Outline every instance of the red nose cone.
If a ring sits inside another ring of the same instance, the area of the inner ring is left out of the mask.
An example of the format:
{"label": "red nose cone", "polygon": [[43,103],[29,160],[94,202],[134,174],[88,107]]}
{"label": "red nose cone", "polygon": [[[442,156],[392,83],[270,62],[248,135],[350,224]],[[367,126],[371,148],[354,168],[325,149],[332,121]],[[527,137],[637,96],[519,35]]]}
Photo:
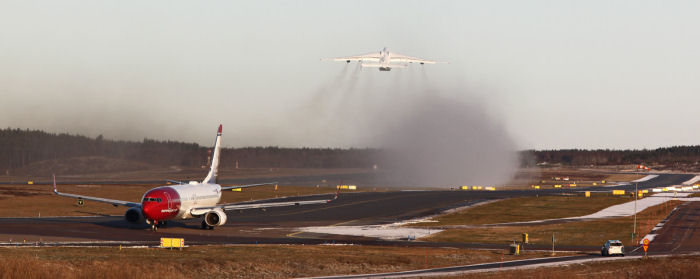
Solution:
{"label": "red nose cone", "polygon": [[167,187],[160,187],[147,192],[144,196],[142,203],[143,213],[146,218],[152,220],[156,220],[156,221],[172,219],[178,214],[180,206],[180,198],[177,192],[173,188]]}

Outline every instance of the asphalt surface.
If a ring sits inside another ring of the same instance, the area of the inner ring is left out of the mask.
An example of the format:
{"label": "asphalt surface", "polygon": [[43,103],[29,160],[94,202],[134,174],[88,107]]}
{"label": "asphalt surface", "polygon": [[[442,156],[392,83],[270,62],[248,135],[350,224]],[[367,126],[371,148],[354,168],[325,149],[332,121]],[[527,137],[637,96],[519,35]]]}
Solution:
{"label": "asphalt surface", "polygon": [[[437,191],[408,191],[404,192],[366,192],[341,194],[339,198],[327,204],[271,208],[264,211],[258,210],[227,211],[228,219],[226,224],[213,230],[199,230],[200,220],[170,221],[168,227],[162,228],[157,232],[152,232],[145,226],[134,226],[127,223],[122,216],[71,217],[21,218],[0,218],[0,242],[8,241],[9,236],[14,235],[16,241],[27,234],[34,240],[40,238],[45,242],[49,242],[68,239],[82,240],[136,242],[150,241],[156,244],[160,237],[184,237],[191,244],[236,243],[320,243],[351,239],[340,237],[334,239],[326,237],[312,238],[287,237],[296,227],[336,225],[340,223],[357,225],[389,223],[401,220],[438,213],[447,209],[467,205],[484,200],[503,197],[505,193],[493,192]],[[311,197],[296,197],[276,200],[315,199],[322,198],[331,199],[334,195],[322,195]],[[369,239],[354,239],[358,241],[374,241]]]}
{"label": "asphalt surface", "polygon": [[[548,189],[535,191],[422,191],[346,193],[328,204],[277,208],[228,212],[228,221],[226,225],[210,230],[199,230],[199,220],[172,221],[165,227],[156,232],[150,231],[147,226],[134,226],[125,222],[122,216],[72,217],[25,218],[0,218],[0,245],[94,245],[91,240],[101,245],[157,245],[161,237],[184,237],[188,245],[199,244],[299,244],[345,243],[372,245],[506,249],[508,245],[490,244],[413,242],[409,241],[386,241],[372,238],[314,234],[292,234],[295,228],[304,226],[361,225],[383,224],[435,214],[448,209],[469,205],[487,200],[514,197],[616,189],[634,190],[635,184],[631,184],[612,187],[595,187],[572,189]],[[649,255],[680,254],[700,251],[700,202],[687,202],[673,212],[650,246]],[[599,247],[584,247],[557,247],[557,250],[587,251],[587,255],[532,259],[499,263],[491,263],[390,273],[327,277],[323,278],[378,278],[411,277],[482,270],[599,258]],[[676,185],[691,179],[694,175],[674,174],[660,174],[657,178],[636,184],[639,189]],[[315,181],[320,177],[287,177],[285,181]],[[635,247],[627,247],[628,255],[641,255],[641,249],[631,251]],[[277,200],[309,199],[310,197],[292,197]],[[529,246],[524,249],[548,249],[548,247]],[[311,196],[314,200],[320,197],[330,199],[332,195]],[[224,183],[249,183],[244,180],[221,182]]]}
{"label": "asphalt surface", "polygon": [[653,254],[675,253],[696,252],[700,252],[700,202],[686,202],[678,207],[671,215],[668,220],[661,229],[656,232],[658,234],[650,244],[648,253]]}
{"label": "asphalt surface", "polygon": [[[14,244],[20,241],[41,242],[47,244],[58,242],[109,241],[115,244],[153,245],[159,242],[160,237],[181,237],[187,239],[188,244],[240,244],[259,243],[282,244],[310,244],[334,242],[383,245],[420,246],[442,246],[484,248],[506,248],[508,245],[409,242],[405,241],[384,241],[372,238],[314,234],[308,233],[291,235],[296,227],[311,226],[385,224],[435,214],[449,209],[468,205],[491,199],[550,194],[568,193],[578,191],[612,189],[609,187],[596,187],[592,188],[503,191],[414,191],[392,192],[365,192],[341,194],[338,199],[328,204],[274,208],[264,210],[228,211],[228,222],[223,226],[210,230],[199,230],[200,220],[169,221],[168,226],[152,233],[146,226],[133,226],[124,221],[123,216],[23,218],[0,218],[0,243],[7,243],[11,238]],[[679,184],[693,177],[693,175],[662,174],[654,179],[639,183],[639,189]],[[597,247],[564,247],[570,250],[596,251]],[[309,199],[309,197],[294,197],[280,200]],[[697,211],[689,211],[686,216],[697,216]],[[315,200],[320,197],[330,199],[332,195],[310,197]],[[616,188],[629,188],[635,185],[624,185]],[[690,239],[695,242],[696,235],[692,233]],[[317,179],[317,177],[299,179]]]}

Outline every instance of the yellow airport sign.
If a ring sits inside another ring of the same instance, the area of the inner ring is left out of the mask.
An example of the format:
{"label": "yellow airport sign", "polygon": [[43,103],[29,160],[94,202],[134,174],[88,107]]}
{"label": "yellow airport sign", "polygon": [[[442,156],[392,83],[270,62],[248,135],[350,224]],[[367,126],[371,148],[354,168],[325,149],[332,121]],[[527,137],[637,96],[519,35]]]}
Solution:
{"label": "yellow airport sign", "polygon": [[29,185],[33,185],[34,183],[34,181],[28,181],[27,184]]}
{"label": "yellow airport sign", "polygon": [[557,184],[552,187],[556,188],[560,188],[563,186],[561,184]]}
{"label": "yellow airport sign", "polygon": [[236,191],[241,192],[242,190],[242,188],[232,188],[231,191]]}
{"label": "yellow airport sign", "polygon": [[184,247],[184,238],[161,238],[160,241],[160,247],[163,248],[180,248]]}
{"label": "yellow airport sign", "polygon": [[590,191],[585,191],[585,197],[590,197],[591,195]]}
{"label": "yellow airport sign", "polygon": [[574,183],[568,185],[571,187],[575,187],[578,186]]}
{"label": "yellow airport sign", "polygon": [[625,194],[625,190],[613,190],[612,193],[614,195],[623,195]]}

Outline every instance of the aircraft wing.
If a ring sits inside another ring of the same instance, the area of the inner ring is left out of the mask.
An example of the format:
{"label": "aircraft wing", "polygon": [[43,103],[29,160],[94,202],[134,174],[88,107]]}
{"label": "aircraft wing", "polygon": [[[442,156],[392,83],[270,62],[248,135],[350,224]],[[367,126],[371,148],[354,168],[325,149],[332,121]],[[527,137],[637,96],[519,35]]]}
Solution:
{"label": "aircraft wing", "polygon": [[377,62],[379,61],[381,57],[379,52],[373,52],[371,53],[364,54],[358,55],[345,57],[329,58],[325,60],[342,61],[364,61]]}
{"label": "aircraft wing", "polygon": [[95,197],[66,193],[62,193],[57,190],[55,175],[54,174],[53,179],[54,194],[61,196],[86,200],[111,204],[115,206],[139,207],[141,207],[140,203],[110,199]]}
{"label": "aircraft wing", "polygon": [[223,186],[222,185],[221,190],[226,190],[242,188],[252,187],[268,185],[278,184],[278,182],[269,182],[267,183],[249,184],[245,185],[227,186]]}
{"label": "aircraft wing", "polygon": [[412,63],[431,64],[435,64],[439,62],[432,60],[428,60],[420,58],[408,56],[396,53],[391,53],[390,60],[391,63]]}
{"label": "aircraft wing", "polygon": [[195,208],[191,209],[190,214],[194,216],[202,215],[212,210],[219,208],[225,210],[235,210],[256,209],[260,209],[276,207],[296,206],[301,205],[323,204],[328,203],[335,199],[321,199],[319,200],[307,200],[295,201],[273,202],[264,202],[264,201],[253,203],[239,203],[223,204],[211,207],[203,207]]}

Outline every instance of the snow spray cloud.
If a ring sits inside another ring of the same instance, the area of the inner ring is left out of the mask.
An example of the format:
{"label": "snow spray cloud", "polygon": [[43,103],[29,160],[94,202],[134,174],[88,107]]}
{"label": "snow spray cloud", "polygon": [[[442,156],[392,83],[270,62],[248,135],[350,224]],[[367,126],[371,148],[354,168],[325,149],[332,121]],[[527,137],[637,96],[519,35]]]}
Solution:
{"label": "snow spray cloud", "polygon": [[381,148],[376,162],[385,179],[382,183],[395,186],[438,187],[452,187],[462,185],[498,185],[509,181],[517,169],[518,158],[515,144],[495,114],[493,109],[486,109],[486,103],[467,89],[439,89],[430,85],[429,77],[419,69],[408,69],[386,73],[364,70],[360,72],[344,69],[342,73],[329,84],[322,86],[313,99],[296,115],[303,119],[305,142],[318,146],[367,147]]}
{"label": "snow spray cloud", "polygon": [[401,108],[405,113],[395,116],[393,123],[377,129],[378,145],[383,148],[382,155],[378,160],[388,171],[387,183],[409,186],[446,187],[464,185],[500,185],[511,179],[517,168],[517,153],[513,142],[503,127],[497,122],[477,103],[462,102],[442,97],[434,92],[422,92],[425,93],[403,104]]}

